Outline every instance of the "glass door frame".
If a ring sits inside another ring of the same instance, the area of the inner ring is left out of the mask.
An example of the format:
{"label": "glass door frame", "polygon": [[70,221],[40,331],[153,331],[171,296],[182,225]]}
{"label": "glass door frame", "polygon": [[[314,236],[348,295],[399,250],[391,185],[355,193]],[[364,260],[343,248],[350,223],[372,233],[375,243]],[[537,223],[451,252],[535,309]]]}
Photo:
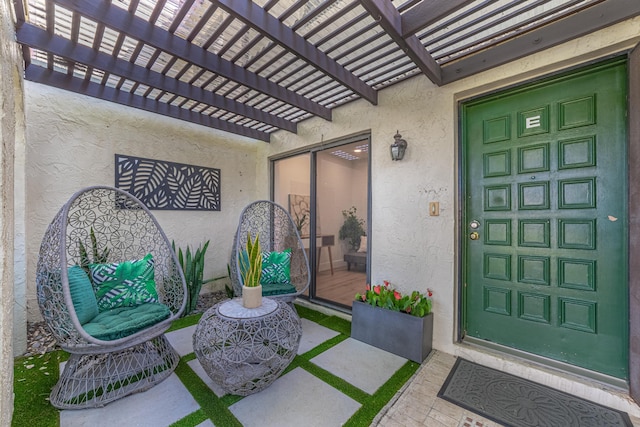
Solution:
{"label": "glass door frame", "polygon": [[[372,171],[371,146],[371,132],[363,132],[310,145],[268,157],[269,165],[269,194],[270,200],[275,201],[275,165],[277,161],[304,154],[309,154],[310,168],[310,197],[311,201],[310,230],[310,242],[316,241],[317,203],[317,153],[359,141],[365,141],[369,146],[369,153],[367,163],[367,204],[366,227],[368,246],[366,266],[366,281],[370,284],[371,270],[371,251],[372,243],[371,228],[372,206],[371,175]],[[300,295],[312,302],[346,312],[351,312],[350,307],[325,299],[316,296],[317,250],[316,245],[310,245],[309,252],[309,259],[311,278],[308,292],[309,296]]]}

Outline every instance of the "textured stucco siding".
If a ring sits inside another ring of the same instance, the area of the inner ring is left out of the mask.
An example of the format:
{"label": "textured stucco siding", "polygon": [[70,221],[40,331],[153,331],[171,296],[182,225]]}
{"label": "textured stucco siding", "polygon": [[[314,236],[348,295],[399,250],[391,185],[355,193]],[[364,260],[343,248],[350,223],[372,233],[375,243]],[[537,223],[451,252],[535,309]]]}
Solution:
{"label": "textured stucco siding", "polygon": [[35,296],[35,271],[40,243],[46,228],[58,210],[74,192],[88,185],[114,185],[115,175],[114,154],[121,154],[221,169],[221,211],[152,211],[170,240],[175,240],[178,247],[194,246],[211,239],[205,262],[205,278],[226,276],[233,236],[241,209],[256,197],[256,147],[264,143],[139,110],[130,108],[27,81],[25,83],[27,120],[27,231],[28,320],[38,320],[40,316]]}
{"label": "textured stucco siding", "polygon": [[[316,118],[301,122],[297,135],[280,131],[273,135],[271,144],[264,148],[267,155],[274,155],[303,146],[336,139],[364,131],[371,132],[371,185],[372,191],[371,278],[373,284],[389,280],[405,291],[431,288],[434,292],[435,325],[434,330],[434,347],[453,354],[460,350],[455,345],[458,310],[457,240],[458,236],[458,102],[462,100],[629,49],[640,40],[640,19],[636,18],[568,43],[439,88],[422,76],[413,78],[380,92],[377,107],[361,99],[334,110],[331,122]],[[409,144],[404,160],[391,162],[389,150],[397,129]],[[428,202],[440,202],[440,216],[428,216]]]}
{"label": "textured stucco siding", "polygon": [[[11,424],[13,409],[13,359],[14,299],[21,291],[14,291],[14,164],[16,146],[24,144],[24,119],[22,77],[22,63],[19,49],[14,40],[12,7],[10,0],[0,0],[0,106],[0,140],[2,144],[0,151],[0,425],[7,426]],[[15,316],[20,319],[20,313]]]}

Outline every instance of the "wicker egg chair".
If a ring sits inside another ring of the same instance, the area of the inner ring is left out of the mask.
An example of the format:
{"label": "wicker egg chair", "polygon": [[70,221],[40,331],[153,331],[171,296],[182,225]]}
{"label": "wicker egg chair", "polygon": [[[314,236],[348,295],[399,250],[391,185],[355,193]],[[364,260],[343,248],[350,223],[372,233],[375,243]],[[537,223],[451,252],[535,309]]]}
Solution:
{"label": "wicker egg chair", "polygon": [[[42,239],[37,267],[37,299],[42,316],[61,348],[71,354],[50,396],[51,405],[61,409],[76,409],[101,406],[130,394],[146,390],[168,377],[178,364],[179,357],[164,335],[173,320],[180,316],[185,307],[187,291],[185,279],[168,239],[151,213],[138,199],[123,191],[112,187],[97,186],[86,188],[74,194],[55,216]],[[143,257],[151,275],[151,288],[154,280],[157,297],[136,304],[110,309],[97,308],[96,296],[97,286],[93,276],[93,268],[104,266],[117,266]]]}
{"label": "wicker egg chair", "polygon": [[291,249],[290,266],[290,283],[262,283],[263,295],[278,300],[291,302],[298,296],[306,291],[310,282],[310,273],[308,256],[294,222],[288,212],[281,206],[271,201],[265,200],[260,200],[251,203],[245,207],[240,216],[232,250],[230,266],[233,289],[236,296],[242,295],[242,281],[239,258],[245,248],[248,232],[253,239],[258,236],[262,252],[281,252]]}

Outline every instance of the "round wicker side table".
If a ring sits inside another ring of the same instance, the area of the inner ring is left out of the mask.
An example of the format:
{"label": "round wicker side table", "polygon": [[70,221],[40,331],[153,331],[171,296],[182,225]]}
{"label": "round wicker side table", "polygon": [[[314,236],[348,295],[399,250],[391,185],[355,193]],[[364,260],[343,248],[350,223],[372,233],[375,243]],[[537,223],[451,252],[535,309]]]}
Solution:
{"label": "round wicker side table", "polygon": [[193,338],[193,345],[196,356],[205,371],[214,382],[221,386],[223,390],[231,394],[245,396],[262,390],[275,381],[291,362],[298,351],[302,330],[301,321],[293,307],[286,303],[263,297],[261,306],[254,309],[243,308],[241,297],[215,304],[203,314],[196,328]]}

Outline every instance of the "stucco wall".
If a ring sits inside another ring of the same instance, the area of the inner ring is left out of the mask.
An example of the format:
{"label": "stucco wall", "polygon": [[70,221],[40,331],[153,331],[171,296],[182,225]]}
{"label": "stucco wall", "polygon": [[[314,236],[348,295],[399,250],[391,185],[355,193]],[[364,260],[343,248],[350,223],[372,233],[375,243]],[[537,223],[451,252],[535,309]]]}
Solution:
{"label": "stucco wall", "polygon": [[152,211],[170,240],[174,239],[179,247],[196,246],[207,240],[211,240],[205,262],[205,278],[226,276],[233,235],[241,209],[256,197],[256,147],[265,143],[107,102],[27,81],[25,81],[27,126],[27,255],[28,299],[28,320],[38,320],[40,316],[35,297],[34,279],[38,251],[43,233],[57,211],[76,190],[89,185],[114,185],[114,153],[196,165],[221,169],[221,212],[169,211]]}
{"label": "stucco wall", "polygon": [[[453,354],[460,350],[455,345],[457,310],[457,201],[458,194],[457,129],[458,124],[457,105],[459,100],[484,93],[622,51],[635,45],[639,39],[640,18],[636,18],[568,43],[443,87],[437,87],[424,77],[416,77],[379,92],[379,103],[374,107],[363,99],[333,110],[333,120],[329,122],[316,118],[300,123],[297,135],[281,131],[272,136],[272,143],[264,149],[267,155],[273,155],[306,145],[334,139],[371,129],[372,180],[372,284],[389,280],[405,291],[433,289],[435,317],[434,347]],[[397,129],[409,143],[404,160],[392,163],[388,148]],[[428,216],[428,202],[440,202],[440,217]],[[262,166],[258,174],[266,174],[266,166]]]}
{"label": "stucco wall", "polygon": [[14,266],[14,177],[14,155],[16,145],[24,145],[24,119],[22,78],[22,63],[18,46],[13,42],[14,38],[13,28],[14,24],[10,0],[0,0],[0,103],[2,107],[0,115],[0,140],[1,144],[0,157],[0,425],[7,426],[11,424],[13,409],[13,346]]}

